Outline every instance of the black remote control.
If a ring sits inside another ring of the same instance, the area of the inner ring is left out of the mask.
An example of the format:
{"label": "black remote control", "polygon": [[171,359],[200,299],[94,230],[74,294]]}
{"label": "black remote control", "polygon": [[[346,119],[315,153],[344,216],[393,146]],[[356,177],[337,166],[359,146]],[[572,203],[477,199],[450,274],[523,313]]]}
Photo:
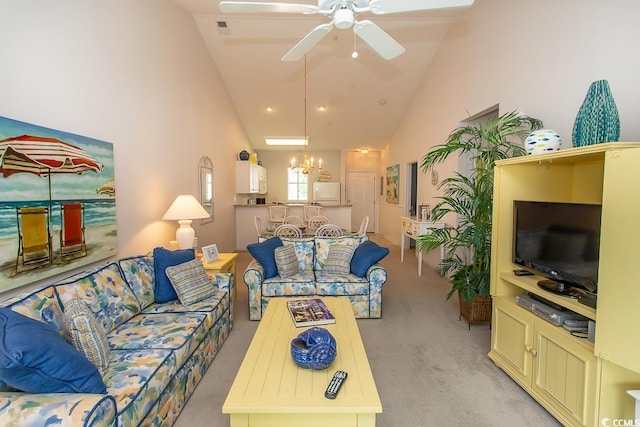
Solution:
{"label": "black remote control", "polygon": [[517,269],[513,271],[516,276],[528,276],[535,275],[531,272],[523,269]]}
{"label": "black remote control", "polygon": [[329,399],[335,399],[337,394],[348,375],[345,371],[339,370],[336,371],[327,388],[325,392],[325,397]]}

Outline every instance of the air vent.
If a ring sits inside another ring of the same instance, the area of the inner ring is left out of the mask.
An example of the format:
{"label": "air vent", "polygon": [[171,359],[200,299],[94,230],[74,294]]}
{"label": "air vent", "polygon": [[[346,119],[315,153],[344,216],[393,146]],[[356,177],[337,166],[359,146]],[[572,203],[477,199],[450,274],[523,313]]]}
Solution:
{"label": "air vent", "polygon": [[228,28],[228,25],[226,21],[217,21],[217,24],[218,28]]}

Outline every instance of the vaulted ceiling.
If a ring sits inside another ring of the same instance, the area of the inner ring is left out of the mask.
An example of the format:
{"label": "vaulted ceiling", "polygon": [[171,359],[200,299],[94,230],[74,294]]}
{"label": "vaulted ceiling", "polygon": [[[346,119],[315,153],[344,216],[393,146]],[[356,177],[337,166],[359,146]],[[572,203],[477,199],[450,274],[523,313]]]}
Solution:
{"label": "vaulted ceiling", "polygon": [[[398,126],[404,113],[421,83],[451,23],[464,17],[466,9],[447,9],[436,11],[387,15],[367,15],[366,19],[372,20],[406,49],[406,53],[386,62],[359,39],[355,40],[352,29],[333,29],[307,55],[306,101],[307,109],[306,127],[310,150],[383,148]],[[279,59],[316,26],[329,21],[321,15],[263,14],[221,14],[218,0],[174,0],[192,15],[217,67],[252,145],[257,150],[271,149],[264,144],[264,136],[302,136],[305,131],[305,60],[287,63]],[[316,4],[311,0],[300,0],[294,3]],[[354,43],[359,56],[353,60]],[[324,112],[319,111],[320,106],[327,108]]]}

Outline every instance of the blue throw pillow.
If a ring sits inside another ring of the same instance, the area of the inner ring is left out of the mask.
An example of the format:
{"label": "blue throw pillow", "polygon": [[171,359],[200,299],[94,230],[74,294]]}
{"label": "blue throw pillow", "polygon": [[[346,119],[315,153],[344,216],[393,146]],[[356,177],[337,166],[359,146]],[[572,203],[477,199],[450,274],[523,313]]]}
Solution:
{"label": "blue throw pillow", "polygon": [[153,249],[155,281],[154,288],[155,297],[155,301],[161,303],[177,300],[178,296],[172,284],[165,271],[167,267],[178,265],[195,259],[195,253],[194,249],[186,249],[174,251],[159,247]]}
{"label": "blue throw pillow", "polygon": [[265,242],[260,243],[248,244],[247,249],[250,253],[263,268],[264,270],[265,279],[269,279],[278,275],[277,265],[275,259],[275,249],[284,245],[280,237],[274,237],[263,241]]}
{"label": "blue throw pillow", "polygon": [[96,367],[70,344],[65,341],[53,328],[42,322],[27,317],[4,307],[0,307],[0,372],[0,379],[9,385],[19,390],[30,393],[87,393],[102,394],[106,393],[106,387]]}
{"label": "blue throw pillow", "polygon": [[351,273],[359,277],[364,277],[369,268],[389,254],[389,249],[378,245],[374,242],[369,240],[362,243],[355,249],[350,265]]}

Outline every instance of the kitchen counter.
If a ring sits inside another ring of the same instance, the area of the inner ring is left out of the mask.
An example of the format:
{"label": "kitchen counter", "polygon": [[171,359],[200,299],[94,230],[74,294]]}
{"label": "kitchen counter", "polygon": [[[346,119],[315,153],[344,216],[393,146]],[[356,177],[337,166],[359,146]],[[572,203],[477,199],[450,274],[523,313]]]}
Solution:
{"label": "kitchen counter", "polygon": [[[246,250],[247,245],[258,241],[257,234],[254,223],[254,217],[257,216],[261,218],[263,227],[269,226],[268,211],[268,206],[285,206],[289,207],[289,214],[304,218],[303,211],[303,207],[307,204],[297,203],[289,203],[285,204],[235,204],[236,232],[236,250]],[[326,215],[331,223],[335,224],[346,230],[352,231],[351,216],[351,204],[320,204],[315,206],[320,206],[324,208]]]}
{"label": "kitchen counter", "polygon": [[[254,208],[259,207],[280,206],[295,207],[299,207],[301,208],[307,204],[291,203],[282,203],[276,204],[270,203],[268,204],[236,204],[233,206],[238,208],[247,207]],[[340,207],[349,207],[353,205],[349,204],[315,204],[311,206],[320,206],[325,208]]]}

